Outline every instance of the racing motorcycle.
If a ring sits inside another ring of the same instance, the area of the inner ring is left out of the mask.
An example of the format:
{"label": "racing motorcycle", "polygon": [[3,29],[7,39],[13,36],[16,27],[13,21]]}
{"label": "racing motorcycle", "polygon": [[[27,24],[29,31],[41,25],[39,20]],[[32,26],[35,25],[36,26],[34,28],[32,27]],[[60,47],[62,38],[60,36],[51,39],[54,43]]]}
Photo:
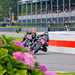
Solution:
{"label": "racing motorcycle", "polygon": [[27,37],[25,41],[24,42],[24,46],[29,48],[32,53],[35,54],[39,52],[40,51],[48,52],[47,51],[47,45],[48,47],[47,37],[44,33],[43,35],[38,35],[36,39],[35,37],[36,41],[35,42],[33,38],[32,40],[32,35],[27,35]]}
{"label": "racing motorcycle", "polygon": [[45,38],[41,37],[38,39],[37,39],[36,43],[35,41],[32,47],[32,49],[34,52],[34,54],[38,53],[38,51],[42,51],[47,52],[47,42]]}

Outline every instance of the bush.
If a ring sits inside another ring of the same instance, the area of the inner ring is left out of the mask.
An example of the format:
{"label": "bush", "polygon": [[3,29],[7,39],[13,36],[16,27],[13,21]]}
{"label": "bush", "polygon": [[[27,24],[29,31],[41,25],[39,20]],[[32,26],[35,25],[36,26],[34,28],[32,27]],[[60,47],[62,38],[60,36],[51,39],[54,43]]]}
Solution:
{"label": "bush", "polygon": [[1,41],[3,42],[1,46],[0,47],[0,75],[56,75],[56,73],[54,72],[47,71],[49,70],[47,69],[46,65],[43,64],[39,65],[36,61],[34,55],[32,55],[32,54],[28,52],[27,48],[23,47],[23,44],[19,41],[15,41],[15,38],[9,38],[3,35],[3,36],[0,37]]}

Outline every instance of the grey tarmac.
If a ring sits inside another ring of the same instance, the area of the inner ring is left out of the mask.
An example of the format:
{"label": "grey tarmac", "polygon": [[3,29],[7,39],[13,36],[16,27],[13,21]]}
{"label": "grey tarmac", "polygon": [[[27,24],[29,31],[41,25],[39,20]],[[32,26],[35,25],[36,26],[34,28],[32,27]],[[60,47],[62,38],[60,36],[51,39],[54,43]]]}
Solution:
{"label": "grey tarmac", "polygon": [[42,64],[46,64],[49,70],[54,71],[58,71],[71,72],[75,72],[75,54],[65,54],[61,53],[47,52],[48,53],[38,52],[40,53],[36,54],[36,58],[39,63]]}

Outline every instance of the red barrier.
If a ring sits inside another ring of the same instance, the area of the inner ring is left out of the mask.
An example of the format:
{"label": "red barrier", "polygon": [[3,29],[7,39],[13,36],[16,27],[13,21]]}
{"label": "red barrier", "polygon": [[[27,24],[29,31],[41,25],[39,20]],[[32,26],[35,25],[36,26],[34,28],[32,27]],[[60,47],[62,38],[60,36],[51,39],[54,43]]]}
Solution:
{"label": "red barrier", "polygon": [[51,46],[62,47],[66,47],[75,48],[75,41],[70,41],[58,40],[49,40],[48,45]]}

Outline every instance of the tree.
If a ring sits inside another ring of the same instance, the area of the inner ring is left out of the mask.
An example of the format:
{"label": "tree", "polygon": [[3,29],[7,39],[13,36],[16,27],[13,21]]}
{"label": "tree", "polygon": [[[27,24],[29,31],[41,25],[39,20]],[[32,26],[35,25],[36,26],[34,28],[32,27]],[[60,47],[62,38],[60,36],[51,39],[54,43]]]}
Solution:
{"label": "tree", "polygon": [[[17,1],[20,1],[18,0],[0,0],[0,17],[8,17],[9,16],[9,12],[12,13],[13,12],[16,17],[17,13]],[[11,7],[11,11],[10,9]]]}

